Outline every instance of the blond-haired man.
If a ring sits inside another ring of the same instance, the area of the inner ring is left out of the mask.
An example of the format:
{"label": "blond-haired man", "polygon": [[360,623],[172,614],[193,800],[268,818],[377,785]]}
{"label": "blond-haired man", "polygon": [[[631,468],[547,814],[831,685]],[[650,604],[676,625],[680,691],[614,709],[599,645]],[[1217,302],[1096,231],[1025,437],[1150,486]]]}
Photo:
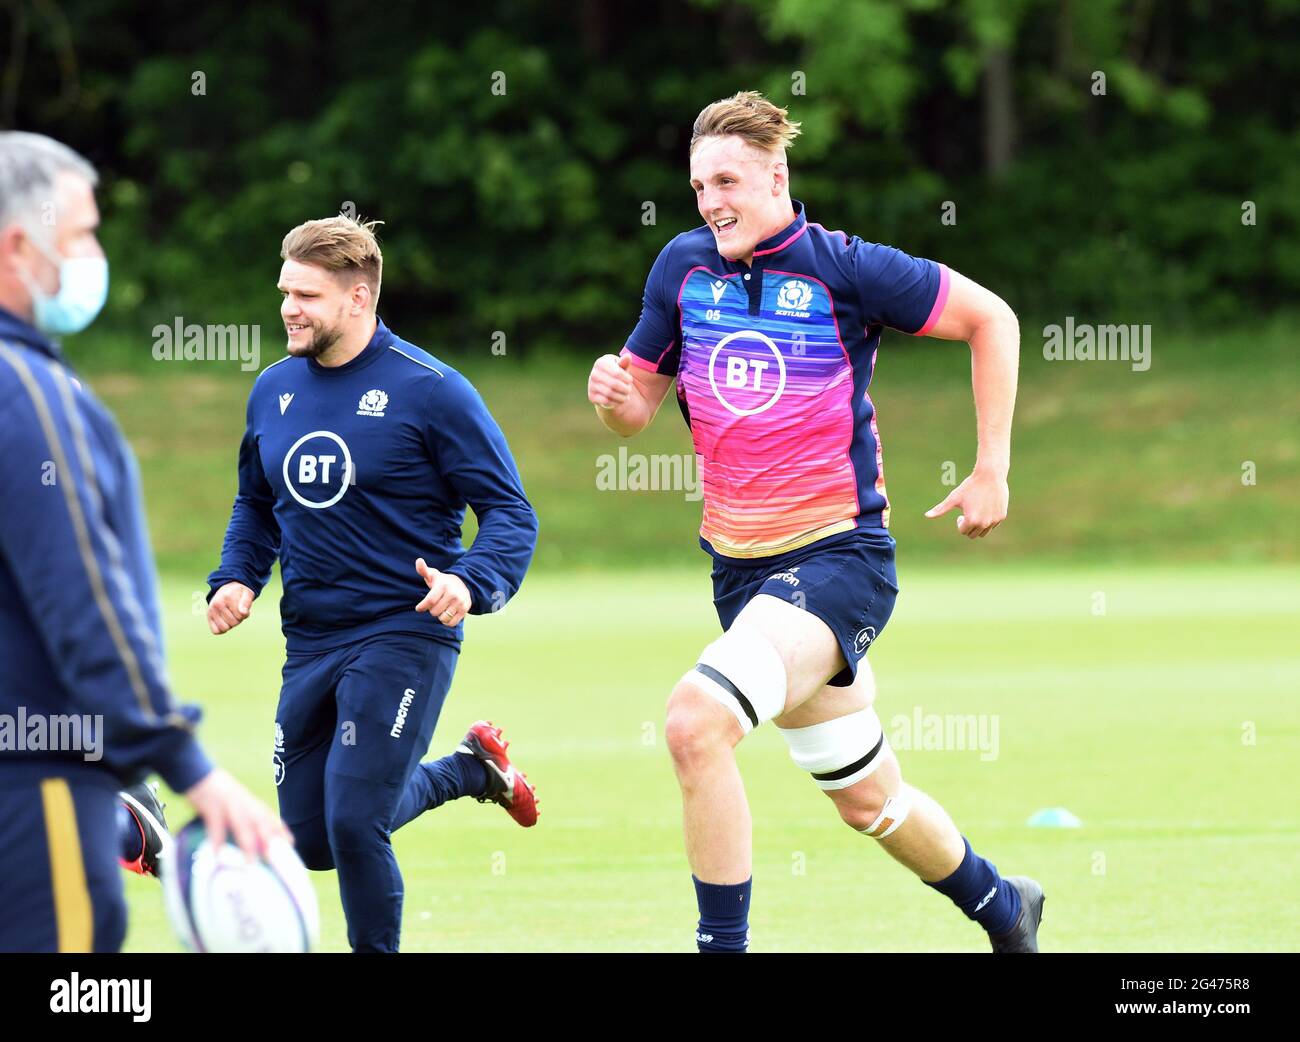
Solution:
{"label": "blond-haired man", "polygon": [[864,655],[889,619],[898,590],[875,411],[867,392],[883,328],[970,342],[979,441],[975,469],[928,517],[959,509],[958,532],[983,538],[1005,518],[1019,339],[1017,318],[1000,298],[944,266],[808,222],[803,205],[790,197],[786,151],[800,131],[783,110],[752,91],[707,106],[695,121],[690,150],[690,181],[704,225],[674,238],[657,258],[647,281],[641,318],[620,356],[603,355],[591,370],[588,393],[603,424],[624,437],[644,429],[673,385],[701,463],[705,500],[700,543],[714,557],[714,601],[724,631],[671,691],[665,732],[683,797],[685,841],[699,905],[698,948],[706,952],[746,950],[751,886],[751,819],[733,750],[745,735],[768,719],[776,723],[797,765],[810,772],[849,826],[870,838],[987,929],[994,951],[1036,951],[1043,890],[1032,879],[1000,877],[992,864],[977,856],[936,801],[904,782],[873,707],[875,689]]}
{"label": "blond-haired man", "polygon": [[[224,634],[247,618],[278,557],[284,586],[280,608],[287,654],[275,729],[274,767],[281,812],[309,869],[336,869],[353,951],[397,951],[404,884],[390,842],[391,832],[433,806],[466,795],[499,803],[524,827],[536,823],[535,791],[509,761],[499,729],[480,721],[452,755],[421,764],[454,672],[466,615],[496,611],[519,589],[535,546],[538,525],[503,435],[470,382],[446,364],[393,334],[377,316],[383,258],[371,224],[341,216],[305,222],[284,237],[279,285],[289,354],[260,373],[248,400],[247,431],[239,452],[239,488],[218,568],[211,574],[208,622],[214,634]],[[460,541],[466,505],[476,513],[480,528],[470,551]]]}

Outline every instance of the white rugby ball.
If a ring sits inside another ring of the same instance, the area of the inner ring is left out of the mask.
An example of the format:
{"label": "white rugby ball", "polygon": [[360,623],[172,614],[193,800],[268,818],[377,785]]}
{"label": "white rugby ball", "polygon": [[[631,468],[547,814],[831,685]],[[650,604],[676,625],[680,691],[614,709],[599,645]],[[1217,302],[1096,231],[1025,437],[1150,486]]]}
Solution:
{"label": "white rugby ball", "polygon": [[314,951],[319,939],[319,908],[307,870],[289,842],[279,839],[262,859],[248,859],[229,838],[217,849],[209,840],[201,820],[195,819],[176,834],[168,857],[159,862],[168,917],[182,944],[192,952],[242,953],[247,952],[298,953]]}

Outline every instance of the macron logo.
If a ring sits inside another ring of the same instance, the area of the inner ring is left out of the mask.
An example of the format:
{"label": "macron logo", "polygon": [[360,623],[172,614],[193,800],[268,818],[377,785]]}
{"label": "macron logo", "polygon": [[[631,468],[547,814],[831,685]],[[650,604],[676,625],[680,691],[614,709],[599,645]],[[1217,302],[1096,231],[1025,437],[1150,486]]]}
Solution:
{"label": "macron logo", "polygon": [[281,415],[284,415],[294,396],[292,393],[287,393],[279,395],[279,403]]}
{"label": "macron logo", "polygon": [[721,297],[726,293],[726,283],[722,280],[717,280],[710,285],[713,297],[713,301],[715,305],[720,302]]}
{"label": "macron logo", "polygon": [[399,705],[393,727],[390,730],[390,736],[394,738],[400,738],[411,706],[415,696],[414,689],[406,688]]}

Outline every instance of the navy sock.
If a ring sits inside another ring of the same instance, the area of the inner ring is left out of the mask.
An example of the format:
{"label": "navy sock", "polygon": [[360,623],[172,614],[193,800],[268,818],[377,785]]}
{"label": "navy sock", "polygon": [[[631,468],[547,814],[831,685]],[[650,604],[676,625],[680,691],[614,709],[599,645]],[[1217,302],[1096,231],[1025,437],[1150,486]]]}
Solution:
{"label": "navy sock", "polygon": [[708,953],[745,952],[749,942],[748,911],[750,903],[752,878],[740,884],[712,884],[703,882],[693,876],[700,916],[696,940],[699,951]]}
{"label": "navy sock", "polygon": [[439,760],[424,765],[435,779],[435,787],[442,785],[448,794],[444,799],[454,799],[463,796],[482,796],[488,788],[488,776],[486,767],[475,756],[464,753],[454,753]]}
{"label": "navy sock", "polygon": [[965,852],[962,862],[954,872],[943,880],[925,884],[944,894],[958,906],[967,917],[980,923],[990,934],[1005,933],[1014,926],[1019,915],[1021,904],[1019,893],[1011,886],[1005,884],[992,863],[974,853],[967,839],[963,837]]}
{"label": "navy sock", "polygon": [[395,812],[391,830],[396,830],[426,811],[463,796],[480,796],[486,791],[488,781],[486,768],[475,756],[461,753],[453,753],[437,760],[420,763],[410,777]]}

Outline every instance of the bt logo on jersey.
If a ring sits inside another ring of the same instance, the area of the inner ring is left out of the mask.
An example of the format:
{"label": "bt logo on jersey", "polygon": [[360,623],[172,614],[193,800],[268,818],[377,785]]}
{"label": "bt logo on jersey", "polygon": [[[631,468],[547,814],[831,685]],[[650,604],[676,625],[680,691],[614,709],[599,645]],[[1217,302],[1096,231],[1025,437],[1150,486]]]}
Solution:
{"label": "bt logo on jersey", "polygon": [[342,438],[333,432],[321,430],[304,435],[296,441],[284,457],[282,473],[286,488],[296,502],[310,509],[322,509],[332,506],[341,499],[354,479],[353,461],[349,448]]}
{"label": "bt logo on jersey", "polygon": [[727,369],[725,383],[728,388],[744,388],[749,387],[750,373],[753,372],[753,391],[760,391],[763,373],[768,369],[771,363],[759,360],[750,361],[738,356],[731,356],[726,361]]}
{"label": "bt logo on jersey", "polygon": [[709,358],[708,377],[713,394],[724,407],[737,416],[750,416],[770,409],[780,398],[786,385],[786,366],[780,350],[771,338],[755,330],[741,330],[723,337],[714,348]]}
{"label": "bt logo on jersey", "polygon": [[317,456],[304,454],[299,457],[298,480],[300,484],[313,483],[317,481],[317,474],[320,473],[320,482],[329,483],[331,466],[337,461],[338,456],[324,454]]}

